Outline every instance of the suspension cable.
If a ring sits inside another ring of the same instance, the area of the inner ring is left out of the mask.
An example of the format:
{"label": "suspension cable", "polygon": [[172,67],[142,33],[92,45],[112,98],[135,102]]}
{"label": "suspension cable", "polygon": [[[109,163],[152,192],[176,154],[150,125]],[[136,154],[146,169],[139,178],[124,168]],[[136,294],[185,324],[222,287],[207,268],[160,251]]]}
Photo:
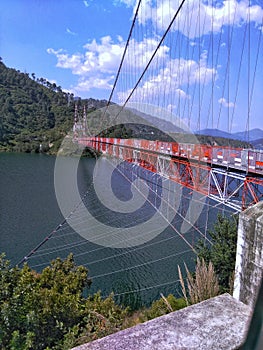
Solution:
{"label": "suspension cable", "polygon": [[175,14],[172,20],[166,30],[157,46],[150,59],[146,66],[137,82],[132,90],[126,100],[122,106],[120,110],[115,117],[116,118],[118,117],[123,110],[141,81],[149,67],[154,58],[156,54],[163,42],[167,34],[171,28],[174,22],[182,8],[182,7],[186,0],[183,0],[180,5]]}
{"label": "suspension cable", "polygon": [[141,0],[139,0],[133,20],[128,37],[122,57],[117,73],[113,86],[112,90],[107,103],[103,116],[104,117],[109,106],[118,80],[121,70],[126,54],[129,44],[133,30],[134,26],[135,26],[136,18],[137,18],[139,9],[141,4]]}

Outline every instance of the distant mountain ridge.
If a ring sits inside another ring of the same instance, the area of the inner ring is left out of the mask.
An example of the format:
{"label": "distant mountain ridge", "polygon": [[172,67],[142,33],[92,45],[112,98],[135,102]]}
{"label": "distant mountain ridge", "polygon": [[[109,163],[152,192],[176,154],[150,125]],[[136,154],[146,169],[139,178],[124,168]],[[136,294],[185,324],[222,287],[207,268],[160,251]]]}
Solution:
{"label": "distant mountain ridge", "polygon": [[255,140],[251,142],[251,143],[255,149],[263,150],[263,138],[261,138],[256,140]]}
{"label": "distant mountain ridge", "polygon": [[156,128],[162,131],[162,132],[175,133],[184,133],[184,130],[173,123],[172,122],[165,119],[162,119],[157,117],[150,114],[144,113],[134,108],[128,108],[130,111],[136,115],[137,115],[142,118],[142,122],[144,120],[148,122],[154,126]]}
{"label": "distant mountain ridge", "polygon": [[238,140],[243,141],[247,141],[249,138],[249,142],[252,142],[263,138],[263,130],[262,130],[258,128],[254,128],[254,129],[249,130],[249,132],[245,131],[242,132],[230,133],[217,129],[204,129],[194,133],[201,135],[207,135],[217,137],[221,137]]}
{"label": "distant mountain ridge", "polygon": [[234,133],[234,136],[239,139],[242,140],[248,139],[249,137],[249,141],[254,141],[263,138],[263,130],[262,130],[258,128],[254,128],[254,129],[249,130],[249,132],[243,131],[245,132],[240,132]]}

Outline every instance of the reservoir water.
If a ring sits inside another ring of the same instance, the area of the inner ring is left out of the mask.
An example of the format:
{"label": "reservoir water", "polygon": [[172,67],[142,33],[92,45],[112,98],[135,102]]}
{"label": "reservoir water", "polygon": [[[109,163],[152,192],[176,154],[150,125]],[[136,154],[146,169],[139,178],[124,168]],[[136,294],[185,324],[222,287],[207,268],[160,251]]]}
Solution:
{"label": "reservoir water", "polygon": [[0,233],[1,237],[0,244],[0,251],[5,252],[8,259],[14,264],[30,250],[50,231],[62,220],[62,216],[56,202],[53,183],[53,170],[55,161],[55,157],[43,155],[6,153],[0,153]]}
{"label": "reservoir water", "polygon": [[[91,293],[100,290],[104,297],[113,291],[118,301],[135,306],[146,305],[160,297],[160,293],[167,294],[172,293],[180,295],[180,286],[178,282],[178,264],[183,267],[183,262],[187,262],[190,268],[193,266],[194,256],[190,246],[195,244],[198,239],[203,238],[200,232],[205,232],[204,227],[215,221],[218,210],[207,210],[211,207],[206,201],[193,228],[181,234],[180,229],[189,205],[187,196],[192,195],[183,191],[184,205],[179,206],[180,216],[176,215],[172,222],[161,232],[151,236],[140,244],[131,246],[107,247],[94,241],[90,241],[68,226],[54,234],[50,238],[28,262],[34,269],[40,270],[52,259],[58,256],[65,258],[72,250],[77,263],[84,264],[88,267],[92,282]],[[51,156],[27,154],[15,154],[1,153],[0,158],[0,251],[5,252],[12,265],[16,264],[44,239],[64,219],[57,202],[54,186],[54,169],[56,158]],[[115,230],[122,228],[137,227],[150,219],[154,215],[152,203],[160,208],[164,191],[159,189],[169,185],[151,173],[137,174],[136,179],[146,177],[151,192],[146,191],[139,209],[133,209],[129,212],[122,210],[118,213],[110,211],[98,198],[95,187],[91,185],[95,160],[85,158],[80,161],[78,171],[78,185],[81,196],[88,188],[88,194],[85,198],[85,206],[96,220],[111,228],[103,233],[106,240],[111,238]],[[115,196],[124,203],[130,200],[133,195],[131,188],[132,179],[129,174],[132,166],[128,164],[128,171],[122,176],[116,171],[111,174],[111,185]],[[101,227],[92,225],[90,220],[84,223],[94,234],[101,235]],[[107,162],[102,161],[99,171],[106,176],[109,172]],[[137,183],[144,194],[145,186],[145,180]],[[102,181],[100,186],[105,193],[107,184]],[[176,196],[176,192],[170,191],[169,196]],[[83,216],[74,218],[80,222]],[[153,232],[156,227],[152,224]]]}

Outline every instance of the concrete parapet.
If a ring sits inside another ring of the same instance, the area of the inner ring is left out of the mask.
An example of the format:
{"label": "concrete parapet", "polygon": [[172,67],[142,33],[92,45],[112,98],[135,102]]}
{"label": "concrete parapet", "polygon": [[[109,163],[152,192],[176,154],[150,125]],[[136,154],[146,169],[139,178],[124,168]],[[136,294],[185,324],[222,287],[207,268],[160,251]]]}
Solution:
{"label": "concrete parapet", "polygon": [[252,307],[254,306],[261,281],[263,268],[263,202],[260,202],[255,205],[247,209],[239,215],[238,239],[237,244],[237,250],[236,263],[235,276],[234,291],[233,296],[238,300]]}
{"label": "concrete parapet", "polygon": [[190,350],[194,349],[211,350],[233,350],[239,348],[245,340],[248,323],[250,318],[251,310],[248,306],[238,301],[228,294],[224,294],[200,303],[138,325],[84,345],[74,348],[74,350],[178,350]]}

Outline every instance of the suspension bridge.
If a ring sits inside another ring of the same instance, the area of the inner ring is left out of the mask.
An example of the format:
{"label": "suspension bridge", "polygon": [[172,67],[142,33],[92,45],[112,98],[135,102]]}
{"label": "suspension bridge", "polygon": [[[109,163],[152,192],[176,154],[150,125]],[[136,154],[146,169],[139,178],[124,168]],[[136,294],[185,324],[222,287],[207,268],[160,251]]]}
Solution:
{"label": "suspension bridge", "polygon": [[245,209],[249,206],[258,202],[263,196],[263,152],[261,151],[223,147],[171,142],[153,141],[134,139],[122,139],[95,137],[91,138],[80,137],[76,141],[87,147],[90,147],[103,154],[119,158],[125,161],[133,163],[170,179],[186,187],[199,192],[239,211]]}
{"label": "suspension bridge", "polygon": [[[85,147],[91,148],[102,155],[100,159],[110,160],[118,175],[137,191],[146,204],[128,213],[114,207],[99,209],[94,176],[81,200],[60,225],[40,242],[20,263],[27,261],[32,268],[41,269],[53,258],[58,256],[65,257],[70,251],[92,270],[92,281],[105,280],[117,296],[137,295],[141,299],[142,293],[154,290],[155,296],[164,289],[168,292],[178,283],[177,264],[189,260],[195,249],[195,244],[200,238],[211,244],[208,233],[218,212],[228,215],[239,212],[263,199],[263,151],[258,149],[207,144],[196,142],[177,140],[175,134],[165,130],[171,137],[170,141],[140,138],[126,138],[103,137],[102,132],[120,124],[151,125],[160,130],[160,123],[155,124],[157,118],[177,126],[177,132],[185,135],[201,133],[202,128],[223,129],[230,134],[237,125],[246,132],[246,142],[250,142],[250,129],[260,121],[262,108],[261,90],[263,62],[258,58],[262,56],[263,8],[258,1],[176,1],[158,0],[154,1],[137,1],[131,27],[107,105],[99,111],[90,111],[88,106],[76,106],[73,130],[68,139],[80,147],[80,154]],[[156,227],[152,223],[146,231],[139,234],[148,238],[129,245],[126,236],[121,237],[121,230],[133,234],[132,229],[149,220],[153,210],[159,213],[158,220],[166,223],[163,231],[151,236]],[[120,178],[114,193],[124,197],[122,204],[130,200],[130,190],[121,186]],[[149,271],[151,265],[164,263],[167,274]],[[120,286],[119,281],[124,274],[131,277],[126,287]],[[107,192],[103,185],[108,169],[102,168],[101,187]],[[87,219],[85,208],[91,211],[96,220]],[[149,188],[146,194],[143,184],[135,179],[143,180]],[[180,191],[180,203],[176,205],[175,199]],[[119,241],[127,243],[116,245],[115,235]],[[176,260],[176,264],[169,270],[171,262]],[[199,204],[192,207],[191,201]],[[83,231],[89,231],[86,237]]]}

